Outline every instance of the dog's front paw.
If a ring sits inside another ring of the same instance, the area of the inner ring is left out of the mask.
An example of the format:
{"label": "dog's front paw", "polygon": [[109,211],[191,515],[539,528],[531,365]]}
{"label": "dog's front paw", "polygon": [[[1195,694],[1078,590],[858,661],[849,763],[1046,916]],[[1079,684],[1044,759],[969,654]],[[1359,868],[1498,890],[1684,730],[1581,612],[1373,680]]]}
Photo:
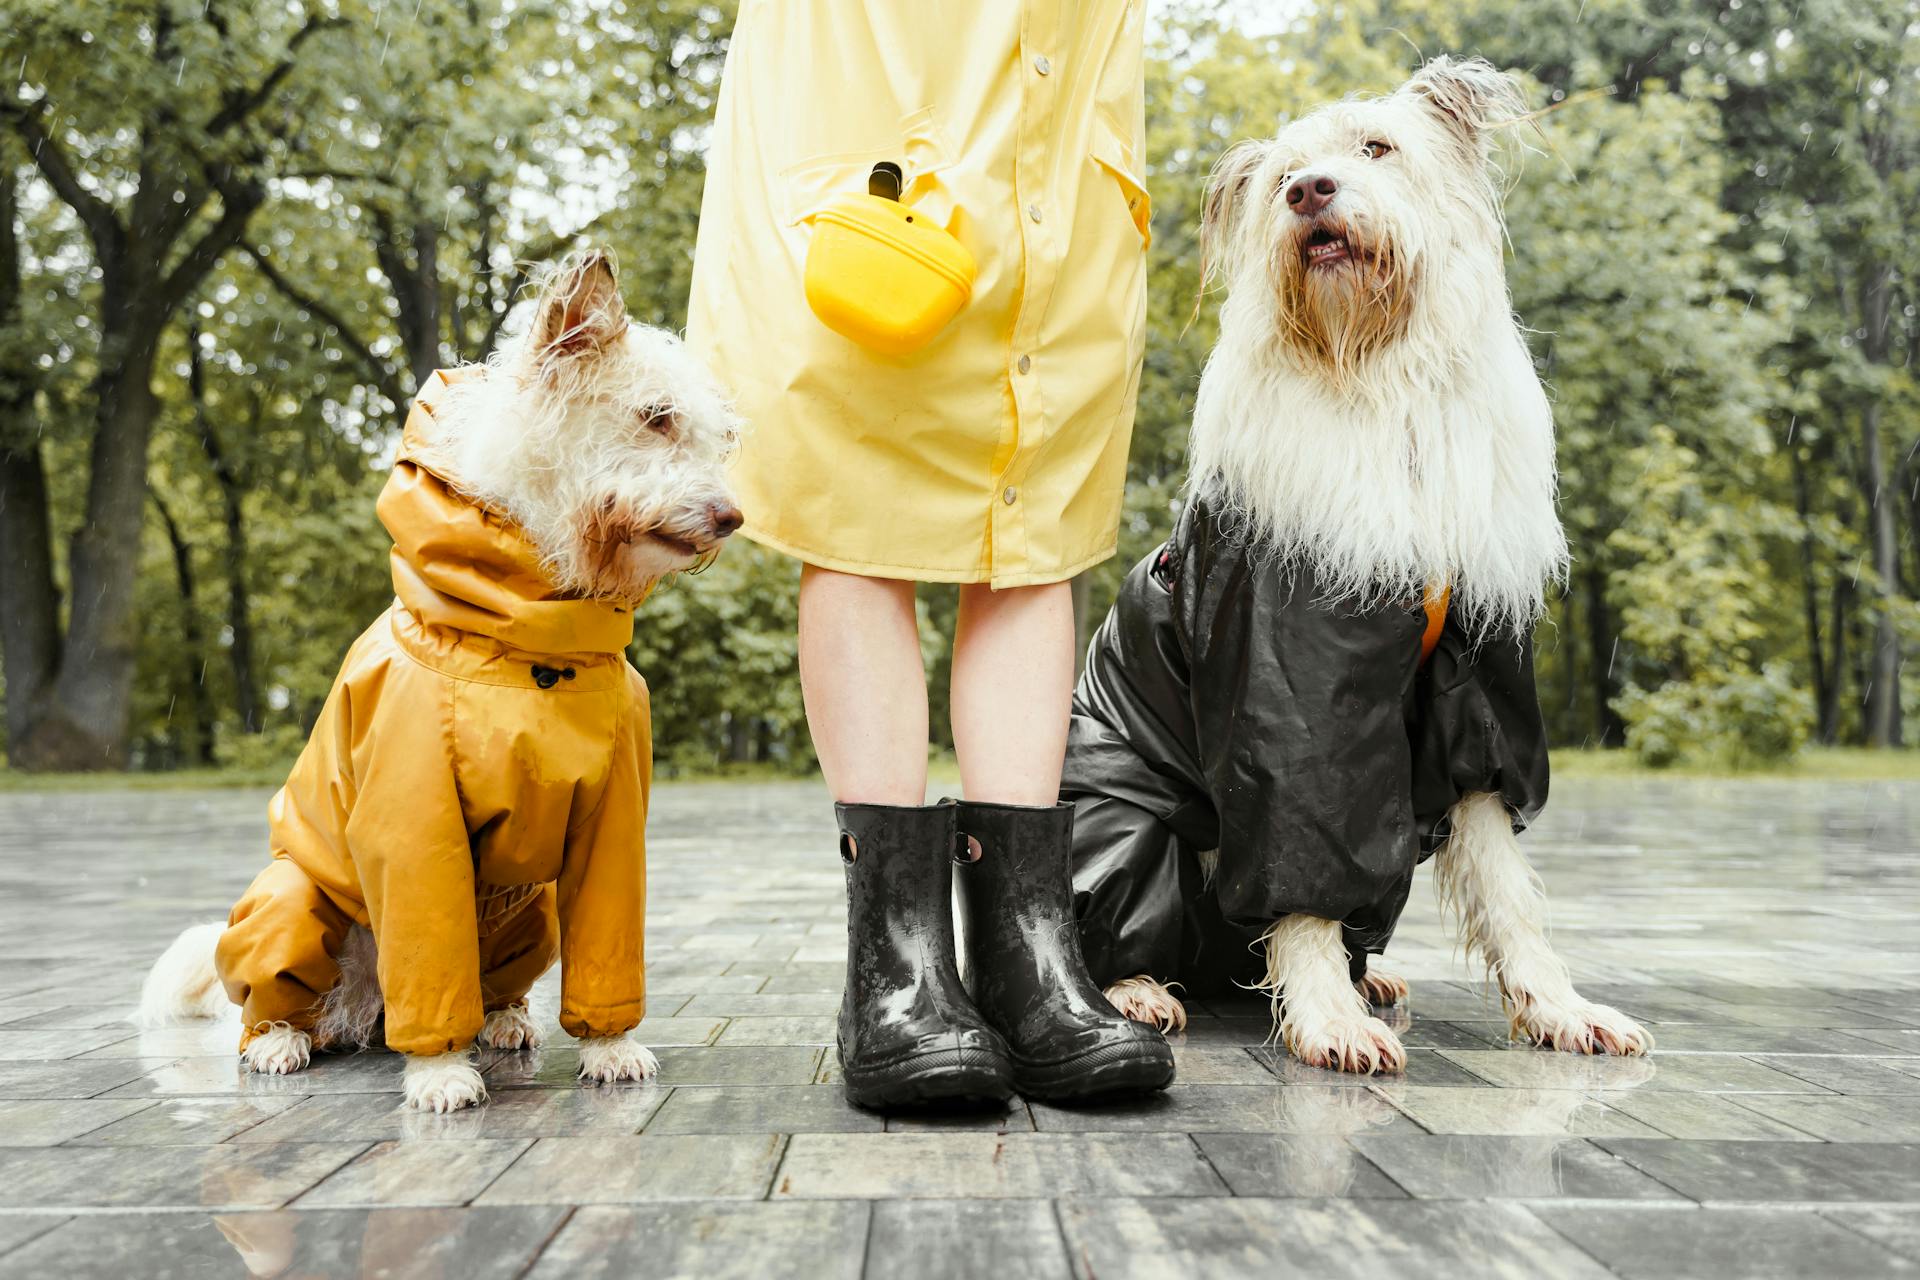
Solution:
{"label": "dog's front paw", "polygon": [[1131,1020],[1153,1026],[1165,1034],[1183,1031],[1187,1024],[1187,1014],[1180,1000],[1174,996],[1168,987],[1143,974],[1118,981],[1105,989],[1104,996],[1115,1010]]}
{"label": "dog's front paw", "polygon": [[544,1036],[532,1015],[530,1006],[525,1002],[487,1013],[479,1036],[480,1042],[490,1048],[501,1050],[536,1049],[544,1042]]}
{"label": "dog's front paw", "polygon": [[445,1113],[476,1105],[486,1100],[487,1094],[484,1080],[463,1051],[439,1055],[407,1057],[403,1074],[404,1104],[412,1110]]}
{"label": "dog's front paw", "polygon": [[310,1035],[283,1022],[272,1024],[255,1036],[241,1052],[242,1061],[247,1070],[255,1073],[281,1075],[302,1071],[309,1064],[312,1044]]}
{"label": "dog's front paw", "polygon": [[1356,991],[1372,1006],[1390,1006],[1400,1004],[1408,999],[1409,989],[1407,982],[1396,974],[1382,970],[1376,965],[1370,964],[1369,969],[1355,985]]}
{"label": "dog's front paw", "polygon": [[1319,1019],[1284,1020],[1282,1030],[1284,1042],[1297,1059],[1310,1066],[1364,1074],[1405,1071],[1406,1052],[1396,1034],[1381,1020],[1375,1017],[1343,1013]]}
{"label": "dog's front paw", "polygon": [[625,1034],[617,1036],[585,1039],[580,1044],[579,1078],[586,1083],[611,1083],[623,1080],[639,1081],[651,1078],[658,1073],[658,1061],[651,1052]]}
{"label": "dog's front paw", "polygon": [[1509,1008],[1512,1036],[1562,1052],[1624,1056],[1645,1056],[1653,1048],[1653,1036],[1629,1017],[1610,1007],[1586,1001],[1570,990],[1561,998],[1536,995],[1526,991],[1506,991],[1505,998]]}

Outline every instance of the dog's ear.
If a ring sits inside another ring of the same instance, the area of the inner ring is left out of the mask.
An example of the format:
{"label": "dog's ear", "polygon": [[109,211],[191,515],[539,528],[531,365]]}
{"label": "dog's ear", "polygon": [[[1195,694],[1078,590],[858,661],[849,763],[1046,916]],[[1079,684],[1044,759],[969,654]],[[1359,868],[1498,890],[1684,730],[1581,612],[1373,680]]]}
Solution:
{"label": "dog's ear", "polygon": [[602,350],[624,334],[628,325],[627,314],[618,289],[613,256],[603,249],[591,249],[569,256],[556,266],[542,289],[531,334],[532,349],[540,359],[581,355]]}
{"label": "dog's ear", "polygon": [[1219,260],[1218,250],[1222,240],[1228,236],[1239,215],[1250,182],[1267,154],[1268,143],[1260,140],[1244,140],[1231,146],[1216,163],[1209,177],[1204,199],[1200,239],[1202,288],[1212,277]]}
{"label": "dog's ear", "polygon": [[1486,131],[1526,116],[1528,109],[1516,78],[1480,57],[1457,60],[1443,55],[1430,61],[1411,77],[1399,92],[1419,97],[1472,147],[1483,149]]}

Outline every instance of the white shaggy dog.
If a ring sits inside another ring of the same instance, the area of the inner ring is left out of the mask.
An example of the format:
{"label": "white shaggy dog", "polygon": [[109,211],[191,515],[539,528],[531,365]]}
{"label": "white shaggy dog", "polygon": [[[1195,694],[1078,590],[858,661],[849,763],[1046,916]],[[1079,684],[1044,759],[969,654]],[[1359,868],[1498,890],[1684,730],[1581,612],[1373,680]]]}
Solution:
{"label": "white shaggy dog", "polygon": [[446,1112],[483,1101],[487,1091],[467,1048],[534,1049],[543,1038],[525,997],[534,980],[559,956],[563,969],[562,1023],[580,1039],[579,1075],[591,1083],[650,1077],[658,1064],[629,1034],[643,1007],[644,824],[649,745],[644,687],[623,660],[634,608],[661,578],[710,558],[741,521],[724,476],[739,424],[708,372],[673,334],[629,323],[608,254],[588,251],[549,271],[529,326],[480,369],[437,375],[416,404],[380,513],[395,537],[396,603],[352,649],[300,762],[270,809],[275,859],[224,923],[188,929],[152,969],[138,1015],[147,1026],[216,1015],[241,1003],[243,1065],[269,1075],[302,1070],[315,1049],[366,1048],[379,1030],[407,1056],[403,1091],[409,1108]]}
{"label": "white shaggy dog", "polygon": [[[1345,618],[1437,600],[1460,652],[1521,645],[1544,610],[1544,587],[1563,576],[1569,555],[1558,519],[1551,410],[1511,310],[1503,268],[1503,225],[1487,133],[1527,114],[1514,81],[1483,61],[1438,58],[1391,95],[1339,102],[1291,123],[1273,139],[1236,144],[1218,163],[1207,192],[1202,239],[1206,275],[1226,285],[1219,338],[1199,389],[1190,447],[1190,499],[1259,545],[1258,570],[1301,574],[1327,617]],[[1521,851],[1502,796],[1468,790],[1435,826],[1441,898],[1460,918],[1466,943],[1497,981],[1516,1036],[1566,1051],[1641,1054],[1652,1039],[1621,1013],[1581,998],[1547,940],[1544,891]],[[1278,1034],[1308,1064],[1368,1072],[1403,1068],[1400,1040],[1368,1007],[1405,997],[1406,984],[1376,970],[1354,980],[1342,922],[1293,908],[1264,931],[1264,988],[1273,998]],[[1112,761],[1132,722],[1107,691],[1139,683],[1125,668],[1150,647],[1138,640],[1104,646],[1117,677],[1078,698],[1068,774],[1082,801],[1126,796],[1091,763]],[[1130,1015],[1172,1030],[1186,1015],[1163,974],[1140,973],[1112,983],[1108,998]],[[1083,809],[1100,834],[1076,854],[1076,886],[1094,903],[1129,832]],[[1161,555],[1167,593],[1182,563],[1179,535]],[[1371,806],[1377,796],[1351,793],[1326,803]],[[1203,639],[1186,646],[1200,685]],[[1208,725],[1200,725],[1196,786],[1204,767]],[[1266,767],[1233,759],[1239,781]],[[1281,747],[1249,738],[1243,756]],[[1088,660],[1098,687],[1102,640]],[[1524,695],[1533,703],[1529,656]]]}

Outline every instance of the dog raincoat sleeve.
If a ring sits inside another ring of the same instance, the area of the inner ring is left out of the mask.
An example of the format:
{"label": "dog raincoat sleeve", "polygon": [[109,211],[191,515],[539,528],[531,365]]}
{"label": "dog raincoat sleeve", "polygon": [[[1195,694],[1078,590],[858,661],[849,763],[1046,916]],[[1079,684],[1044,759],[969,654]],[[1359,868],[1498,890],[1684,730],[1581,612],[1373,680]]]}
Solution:
{"label": "dog raincoat sleeve", "polygon": [[[1134,568],[1093,643],[1075,698],[1063,792],[1079,809],[1074,850],[1076,906],[1090,963],[1103,983],[1140,973],[1200,985],[1251,971],[1247,944],[1280,916],[1299,911],[1344,922],[1354,955],[1383,948],[1405,902],[1414,866],[1444,838],[1446,810],[1468,791],[1497,790],[1521,823],[1545,802],[1547,760],[1527,645],[1507,638],[1473,644],[1462,619],[1450,616],[1431,660],[1421,666],[1422,608],[1331,603],[1320,597],[1310,569],[1280,560],[1244,534],[1233,517],[1194,501],[1168,544]],[[1219,851],[1212,877],[1203,877],[1197,853]]]}
{"label": "dog raincoat sleeve", "polygon": [[243,1005],[246,1031],[273,1020],[308,1029],[339,972],[331,957],[350,923],[371,925],[378,945],[387,1044],[402,1053],[433,1054],[464,1048],[479,1031],[485,1011],[517,1002],[560,951],[565,961],[562,1024],[575,1036],[610,1036],[630,1030],[643,1016],[644,833],[651,755],[646,687],[622,656],[633,626],[631,610],[607,602],[567,598],[547,583],[536,550],[513,523],[465,498],[437,469],[429,443],[432,408],[451,380],[437,373],[414,408],[398,461],[379,501],[379,515],[393,537],[394,603],[351,647],[302,755],[268,810],[274,862],[235,907],[216,956],[228,991]]}

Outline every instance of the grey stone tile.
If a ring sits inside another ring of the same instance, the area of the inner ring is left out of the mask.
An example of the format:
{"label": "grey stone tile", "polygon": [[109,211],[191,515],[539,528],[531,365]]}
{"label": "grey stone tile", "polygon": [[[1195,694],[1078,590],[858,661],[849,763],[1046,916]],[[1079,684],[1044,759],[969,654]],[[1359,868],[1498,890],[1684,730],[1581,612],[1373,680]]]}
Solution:
{"label": "grey stone tile", "polygon": [[152,1105],[140,1100],[107,1100],[37,1099],[33,1100],[0,1100],[0,1147],[31,1147],[52,1146],[109,1126]]}
{"label": "grey stone tile", "polygon": [[1159,1280],[1171,1276],[1260,1276],[1283,1272],[1327,1280],[1380,1280],[1384,1276],[1471,1276],[1478,1280],[1601,1280],[1611,1273],[1518,1205],[1507,1203],[1456,1204],[1407,1200],[1111,1200],[1064,1201],[1059,1209],[1070,1252],[1084,1274],[1107,1280]]}
{"label": "grey stone tile", "polygon": [[[642,1043],[655,1050],[669,1046],[699,1046],[711,1044],[724,1030],[727,1020],[717,1017],[676,1014],[672,1016],[647,1016],[633,1033]],[[562,1036],[549,1041],[549,1045],[555,1047],[571,1043]]]}
{"label": "grey stone tile", "polygon": [[1182,1084],[1214,1084],[1271,1085],[1273,1076],[1255,1052],[1244,1048],[1220,1046],[1180,1045],[1174,1047],[1176,1067],[1175,1081]]}
{"label": "grey stone tile", "polygon": [[0,1270],[23,1276],[139,1276],[143,1280],[199,1280],[211,1276],[456,1276],[466,1280],[507,1280],[522,1273],[565,1216],[563,1209],[502,1207],[483,1210],[294,1211],[205,1214],[95,1214],[76,1218],[0,1261]]}
{"label": "grey stone tile", "polygon": [[881,1116],[853,1107],[836,1085],[809,1084],[785,1086],[727,1086],[677,1089],[647,1124],[647,1134],[850,1132],[881,1132],[884,1126]]}
{"label": "grey stone tile", "polygon": [[[76,1057],[91,1050],[129,1038],[133,1029],[124,1026],[110,1027],[93,1029],[28,1029],[0,1028],[0,1061],[11,1062],[60,1060]],[[124,1056],[138,1057],[142,1055],[135,1053]]]}
{"label": "grey stone tile", "polygon": [[358,1208],[453,1206],[465,1204],[479,1194],[532,1145],[532,1139],[470,1139],[456,1143],[384,1142],[373,1146],[301,1196],[295,1204],[300,1208]]}
{"label": "grey stone tile", "polygon": [[1909,1260],[1920,1261],[1920,1206],[1857,1208],[1822,1210],[1823,1216],[1865,1236]]}
{"label": "grey stone tile", "polygon": [[362,1151],[360,1143],[147,1148],[134,1158],[111,1146],[0,1149],[0,1208],[55,1209],[94,1208],[277,1208]]}
{"label": "grey stone tile", "polygon": [[1568,1089],[1595,1091],[1662,1089],[1707,1093],[1742,1092],[1820,1093],[1822,1088],[1793,1075],[1733,1054],[1690,1054],[1639,1058],[1573,1054],[1530,1048],[1478,1051],[1442,1050],[1443,1057],[1502,1088]]}
{"label": "grey stone tile", "polygon": [[316,1055],[307,1069],[287,1075],[264,1075],[246,1071],[237,1056],[181,1058],[158,1066],[110,1093],[114,1097],[229,1096],[276,1097],[342,1093],[400,1092],[403,1063],[399,1055],[377,1050],[361,1054]]}
{"label": "grey stone tile", "polygon": [[1740,1277],[1744,1280],[1799,1280],[1812,1276],[1833,1277],[1911,1274],[1918,1270],[1885,1249],[1809,1211],[1711,1208],[1680,1211],[1608,1206],[1534,1206],[1535,1214],[1628,1280],[1688,1280],[1709,1276]]}
{"label": "grey stone tile", "polygon": [[1659,1136],[1659,1131],[1607,1105],[1601,1095],[1572,1090],[1502,1088],[1486,1090],[1412,1086],[1379,1085],[1372,1092],[1388,1100],[1429,1132],[1499,1136]]}
{"label": "grey stone tile", "polygon": [[1751,1054],[1838,1054],[1872,1056],[1886,1051],[1866,1036],[1879,1033],[1837,1031],[1828,1029],[1706,1025],[1695,1024],[1663,1026],[1657,1034],[1656,1056],[1663,1059],[1677,1053],[1705,1052]]}
{"label": "grey stone tile", "polygon": [[1850,1037],[1867,1041],[1909,1056],[1920,1056],[1920,1030],[1910,1029],[1894,1029],[1890,1030],[1858,1030],[1847,1033]]}
{"label": "grey stone tile", "polygon": [[119,1027],[123,1034],[132,1034],[134,1028],[127,1022],[131,1008],[93,1004],[68,1004],[49,1008],[13,1007],[0,1002],[0,1026],[8,1031],[34,1029],[95,1029]]}
{"label": "grey stone tile", "polygon": [[1301,1062],[1282,1046],[1269,1046],[1248,1052],[1275,1077],[1286,1084],[1307,1084],[1321,1086],[1367,1088],[1384,1079],[1408,1085],[1486,1088],[1488,1081],[1451,1061],[1436,1050],[1428,1048],[1408,1048],[1404,1072],[1373,1076],[1309,1066]]}
{"label": "grey stone tile", "polygon": [[1405,1198],[1406,1193],[1343,1137],[1330,1134],[1279,1135],[1257,1134],[1197,1134],[1194,1140],[1235,1196],[1295,1198],[1335,1198],[1344,1199]]}
{"label": "grey stone tile", "polygon": [[668,1096],[666,1088],[650,1084],[603,1087],[576,1086],[551,1089],[493,1089],[484,1105],[448,1114],[423,1113],[404,1108],[397,1095],[340,1095],[307,1099],[296,1109],[233,1137],[234,1142],[331,1141],[432,1141],[630,1134],[638,1132]]}
{"label": "grey stone tile", "polygon": [[1188,1046],[1255,1048],[1270,1043],[1274,1027],[1268,1018],[1239,1017],[1225,1018],[1208,1015],[1191,1016],[1185,1031],[1172,1034],[1167,1039],[1177,1047]]}
{"label": "grey stone tile", "polygon": [[685,1008],[684,1015],[728,1018],[749,1017],[830,1017],[838,1014],[840,1003],[839,995],[823,992],[783,992],[751,994],[708,994],[694,996]]}
{"label": "grey stone tile", "polygon": [[582,1208],[570,1218],[527,1275],[537,1280],[591,1280],[595,1277],[697,1277],[708,1280],[859,1280],[867,1241],[870,1206],[856,1202],[739,1203],[722,1201],[658,1206]]}
{"label": "grey stone tile", "polygon": [[1884,1143],[1792,1143],[1744,1141],[1688,1142],[1601,1139],[1599,1144],[1686,1196],[1705,1202],[1840,1203],[1854,1201],[1889,1203],[1920,1202],[1920,1145]]}
{"label": "grey stone tile", "polygon": [[122,1027],[118,1038],[78,1056],[91,1060],[129,1058],[162,1058],[203,1057],[233,1059],[237,1054],[239,1031],[237,1024],[211,1022],[175,1027],[140,1030]]}
{"label": "grey stone tile", "polygon": [[1273,1084],[1258,1085],[1180,1085],[1140,1098],[1096,1106],[1068,1107],[1032,1102],[1036,1126],[1042,1131],[1094,1133],[1151,1132],[1321,1133],[1343,1134],[1378,1129],[1412,1130],[1413,1126],[1391,1106],[1363,1087]]}
{"label": "grey stone tile", "polygon": [[[0,1214],[0,1256],[51,1230],[69,1220],[67,1215],[57,1214]],[[0,1259],[0,1271],[7,1269],[9,1264]]]}
{"label": "grey stone tile", "polygon": [[1822,1088],[1849,1095],[1920,1095],[1920,1078],[1898,1068],[1899,1060],[1856,1057],[1802,1055],[1760,1057],[1755,1060],[1769,1067],[1798,1077]]}
{"label": "grey stone tile", "polygon": [[1743,1140],[1812,1141],[1817,1139],[1780,1121],[1771,1119],[1742,1104],[1750,1095],[1720,1095],[1644,1090],[1611,1092],[1605,1095],[1607,1105],[1672,1137],[1693,1140]]}
{"label": "grey stone tile", "polygon": [[798,1017],[754,1017],[732,1018],[715,1043],[721,1047],[778,1045],[832,1045],[836,1039],[836,1019],[828,1016]]}
{"label": "grey stone tile", "polygon": [[1450,1022],[1433,1018],[1415,1017],[1400,1035],[1403,1045],[1409,1049],[1468,1049],[1472,1050],[1506,1046],[1508,1039],[1508,1027],[1504,1022]]}
{"label": "grey stone tile", "polygon": [[875,1205],[868,1253],[875,1266],[889,1275],[912,1276],[919,1280],[970,1280],[988,1275],[996,1280],[1046,1280],[1070,1274],[1065,1248],[1051,1203],[1034,1200],[921,1200],[880,1202]]}
{"label": "grey stone tile", "polygon": [[760,990],[768,994],[828,994],[838,999],[844,986],[844,959],[832,962],[794,963],[779,967],[769,975]]}
{"label": "grey stone tile", "polygon": [[815,1081],[823,1057],[831,1054],[833,1050],[810,1046],[718,1047],[700,1050],[668,1050],[660,1052],[661,1081],[674,1087],[737,1084],[803,1084]]}
{"label": "grey stone tile", "polygon": [[777,1135],[641,1136],[542,1138],[476,1200],[479,1204],[563,1204],[630,1203],[656,1200],[763,1199],[787,1139]]}
{"label": "grey stone tile", "polygon": [[1409,1193],[1417,1198],[1458,1200],[1567,1198],[1601,1200],[1676,1200],[1681,1197],[1611,1153],[1579,1138],[1446,1135],[1368,1135],[1355,1136],[1351,1144]]}
{"label": "grey stone tile", "polygon": [[0,1099],[88,1098],[98,1096],[169,1064],[164,1060],[133,1060],[106,1062],[73,1060],[69,1061],[0,1063]]}
{"label": "grey stone tile", "polygon": [[1765,1095],[1739,1095],[1736,1099],[1741,1106],[1830,1142],[1859,1143],[1920,1143],[1920,1107],[1911,1098],[1899,1096],[1842,1096],[1796,1097]]}
{"label": "grey stone tile", "polygon": [[927,1110],[888,1115],[885,1119],[885,1131],[891,1133],[985,1132],[1000,1133],[1032,1133],[1035,1129],[1031,1108],[1025,1100],[1015,1097],[1004,1104],[969,1106],[948,1110]]}
{"label": "grey stone tile", "polygon": [[772,1191],[775,1198],[1034,1198],[1089,1195],[1217,1195],[1225,1188],[1184,1134],[915,1134],[868,1135],[798,1134],[792,1138]]}

